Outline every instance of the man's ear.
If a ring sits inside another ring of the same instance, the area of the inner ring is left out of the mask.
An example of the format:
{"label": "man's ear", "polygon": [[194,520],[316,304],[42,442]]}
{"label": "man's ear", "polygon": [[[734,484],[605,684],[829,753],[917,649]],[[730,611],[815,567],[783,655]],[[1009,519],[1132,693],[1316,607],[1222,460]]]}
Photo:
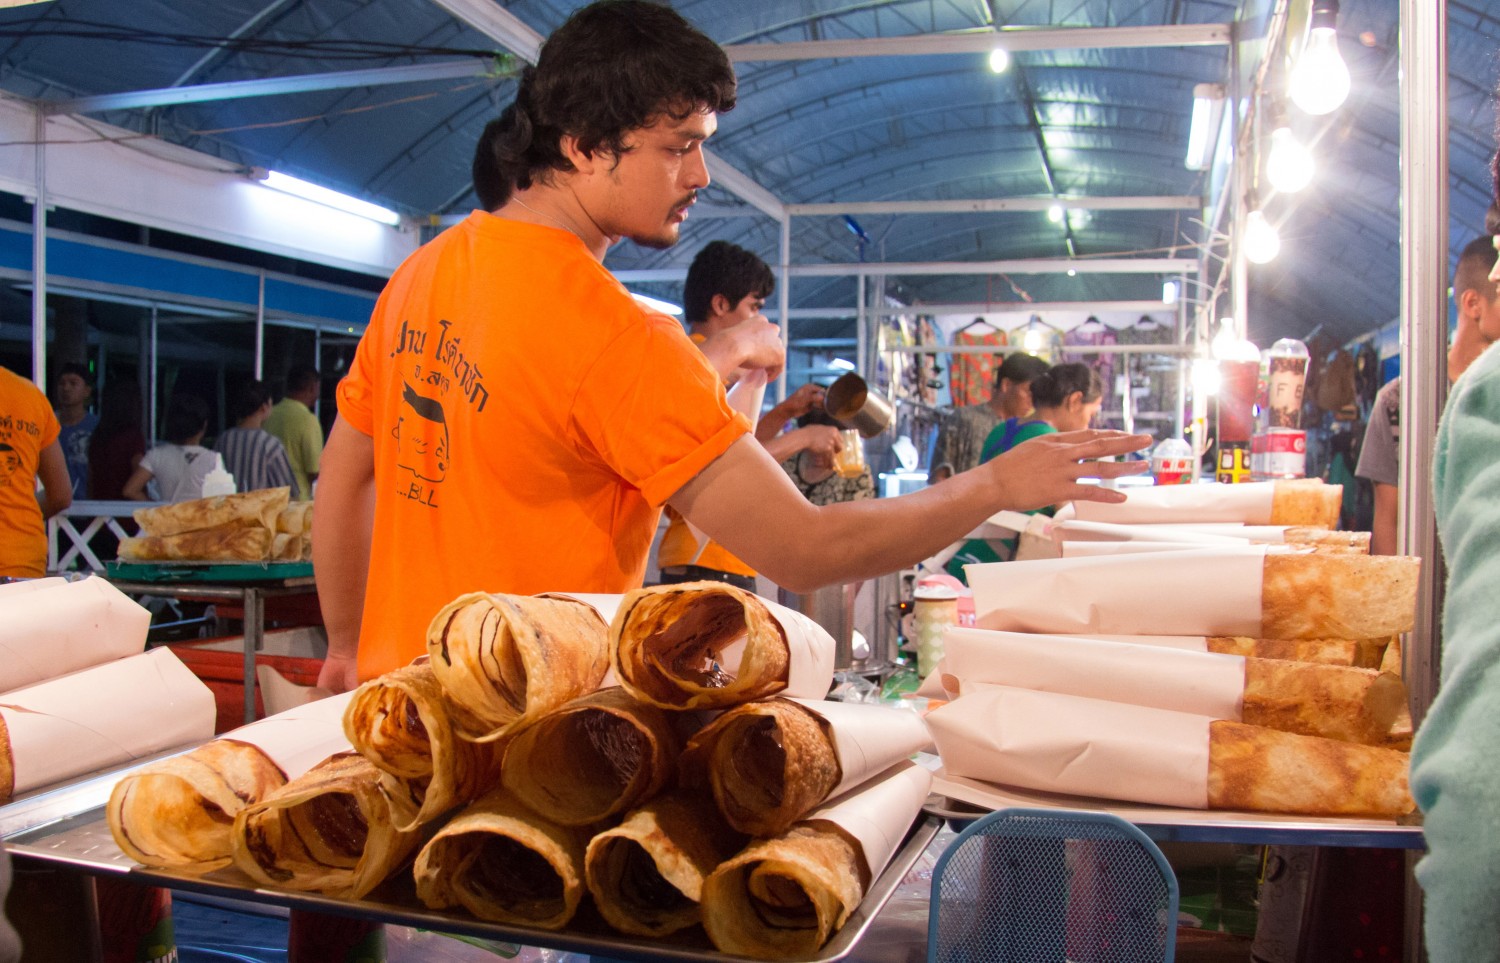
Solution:
{"label": "man's ear", "polygon": [[721,294],[714,294],[711,299],[710,304],[710,316],[720,316],[728,314],[733,307],[725,295]]}
{"label": "man's ear", "polygon": [[1461,317],[1471,320],[1477,320],[1481,313],[1482,301],[1477,290],[1470,288],[1458,296],[1458,312]]}
{"label": "man's ear", "polygon": [[559,140],[559,150],[577,172],[584,174],[592,174],[599,161],[599,155],[583,152],[579,146],[578,139],[575,135],[563,134]]}

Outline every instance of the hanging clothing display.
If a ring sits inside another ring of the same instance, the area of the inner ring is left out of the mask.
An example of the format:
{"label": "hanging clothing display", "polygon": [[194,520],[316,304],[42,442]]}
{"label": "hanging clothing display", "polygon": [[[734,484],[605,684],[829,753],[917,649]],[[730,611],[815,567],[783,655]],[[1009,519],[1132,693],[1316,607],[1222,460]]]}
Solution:
{"label": "hanging clothing display", "polygon": [[[950,360],[950,384],[954,408],[988,402],[994,385],[994,373],[1004,359],[1001,353],[990,354],[976,353],[953,353]],[[980,318],[976,319],[953,333],[952,344],[956,347],[1005,347],[1010,343],[1007,334]]]}
{"label": "hanging clothing display", "polygon": [[1038,315],[1033,315],[1027,324],[1008,332],[1009,343],[1046,361],[1050,365],[1057,364],[1064,348],[1063,335],[1057,329],[1043,321]]}
{"label": "hanging clothing display", "polygon": [[[1181,364],[1177,357],[1167,354],[1136,353],[1127,355],[1126,370],[1129,376],[1130,403],[1135,430],[1154,431],[1170,424],[1176,418],[1177,393]],[[1119,345],[1169,345],[1175,340],[1172,328],[1158,322],[1149,316],[1143,316],[1134,324],[1115,333]]]}
{"label": "hanging clothing display", "polygon": [[[1116,356],[1111,353],[1096,353],[1065,351],[1062,356],[1062,363],[1080,362],[1090,366],[1099,376],[1102,386],[1103,403],[1098,420],[1101,426],[1106,422],[1114,422],[1120,415],[1120,400],[1115,384]],[[1082,324],[1067,332],[1062,339],[1067,347],[1095,347],[1116,345],[1118,341],[1117,333],[1096,318],[1091,317]]]}

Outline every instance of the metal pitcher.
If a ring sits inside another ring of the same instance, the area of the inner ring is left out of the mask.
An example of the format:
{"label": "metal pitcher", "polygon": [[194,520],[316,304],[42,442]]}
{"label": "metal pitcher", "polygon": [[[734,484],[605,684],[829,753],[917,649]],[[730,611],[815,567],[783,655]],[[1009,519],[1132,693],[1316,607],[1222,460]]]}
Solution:
{"label": "metal pitcher", "polygon": [[870,392],[866,381],[856,373],[850,372],[841,376],[830,385],[825,394],[825,408],[829,415],[843,423],[858,430],[863,437],[872,438],[880,434],[892,421],[893,412],[889,403],[877,394]]}

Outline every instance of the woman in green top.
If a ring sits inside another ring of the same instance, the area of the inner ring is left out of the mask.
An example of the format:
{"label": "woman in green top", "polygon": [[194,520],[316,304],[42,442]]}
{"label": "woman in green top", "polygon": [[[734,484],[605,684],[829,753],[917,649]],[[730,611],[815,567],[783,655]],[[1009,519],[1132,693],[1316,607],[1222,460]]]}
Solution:
{"label": "woman in green top", "polygon": [[[1028,417],[1012,417],[998,424],[985,439],[980,459],[982,464],[1026,441],[1049,433],[1085,429],[1102,405],[1102,383],[1097,373],[1085,363],[1069,363],[1053,367],[1030,382],[1034,411]],[[963,567],[969,564],[1005,561],[1015,556],[1017,538],[1008,538],[997,545],[986,539],[969,539],[944,566],[946,571],[967,582]],[[1050,515],[1053,508],[1044,508],[1041,512]]]}
{"label": "woman in green top", "polygon": [[996,426],[987,437],[982,449],[981,463],[987,462],[1027,440],[1049,433],[1085,429],[1102,406],[1102,383],[1096,371],[1084,363],[1069,363],[1055,366],[1030,383],[1034,410],[1028,418],[1010,418]]}

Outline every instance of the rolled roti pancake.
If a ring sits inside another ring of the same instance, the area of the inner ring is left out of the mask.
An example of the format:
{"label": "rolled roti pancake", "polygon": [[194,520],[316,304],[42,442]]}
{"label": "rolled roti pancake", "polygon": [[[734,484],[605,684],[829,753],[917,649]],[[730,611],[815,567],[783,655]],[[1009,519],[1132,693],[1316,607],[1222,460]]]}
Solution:
{"label": "rolled roti pancake", "polygon": [[506,748],[500,780],[507,791],[536,812],[564,826],[586,826],[634,808],[661,791],[676,775],[675,761],[682,745],[665,711],[632,698],[623,688],[615,686],[586,695],[516,730]]}
{"label": "rolled roti pancake", "polygon": [[1408,787],[1408,758],[1405,752],[1301,735],[1225,721],[1213,721],[1210,726],[1210,761],[1208,773],[1208,804],[1210,808],[1325,815],[1400,816],[1415,809]]}
{"label": "rolled roti pancake", "polygon": [[274,537],[269,529],[257,527],[220,528],[187,532],[168,536],[150,536],[130,537],[120,540],[119,553],[121,558],[143,561],[264,561],[270,557]]}
{"label": "rolled roti pancake", "polygon": [[443,827],[418,854],[414,870],[418,895],[425,905],[436,910],[460,905],[479,919],[556,930],[570,922],[584,893],[584,854],[588,836],[583,830],[561,826],[535,814],[504,792],[496,792],[481,798]]}
{"label": "rolled roti pancake", "polygon": [[1414,625],[1420,559],[1402,556],[1314,555],[1266,555],[1263,565],[1262,592],[1262,636],[1280,639],[1311,639],[1326,638],[1371,639],[1409,631]]}
{"label": "rolled roti pancake", "polygon": [[493,788],[498,779],[502,745],[495,743],[475,743],[457,738],[444,696],[430,663],[400,668],[363,684],[354,694],[343,718],[343,729],[353,747],[380,769],[379,783],[390,803],[395,829],[408,832]]}
{"label": "rolled roti pancake", "polygon": [[111,834],[125,855],[146,866],[209,870],[226,865],[231,861],[234,818],[247,806],[259,802],[287,782],[284,773],[259,747],[227,739],[215,739],[187,753],[153,763],[124,776],[115,784],[105,809]]}
{"label": "rolled roti pancake", "polygon": [[436,677],[451,701],[450,711],[460,737],[478,741],[498,740],[512,729],[597,689],[608,668],[608,628],[593,606],[571,599],[473,593],[459,597],[437,613],[427,631],[427,647]]}
{"label": "rolled roti pancake", "polygon": [[313,502],[309,501],[299,501],[290,503],[277,514],[275,531],[286,534],[303,535],[310,531],[312,514]]}
{"label": "rolled roti pancake", "polygon": [[1214,653],[1338,666],[1360,666],[1360,642],[1354,640],[1328,639],[1299,640],[1261,639],[1239,636],[1215,636],[1206,638],[1206,650]]}
{"label": "rolled roti pancake", "polygon": [[1399,714],[1407,705],[1407,690],[1398,676],[1374,670],[1265,659],[1246,658],[1241,720],[1245,723],[1300,734],[1374,745],[1382,744]]}
{"label": "rolled roti pancake", "polygon": [[681,761],[684,783],[689,786],[707,786],[729,826],[752,836],[773,836],[783,832],[826,798],[840,782],[842,773],[834,746],[832,729],[821,716],[800,704],[777,698],[742,705],[724,713],[690,739]]}
{"label": "rolled roti pancake", "polygon": [[290,490],[287,486],[212,497],[136,510],[133,517],[145,535],[166,537],[199,530],[239,527],[259,527],[270,533],[277,532],[277,516],[288,506]]}
{"label": "rolled roti pancake", "polygon": [[372,891],[406,860],[419,841],[419,834],[396,831],[387,802],[377,787],[378,770],[367,760],[355,753],[336,754],[235,816],[233,832],[233,862],[257,883],[281,889],[318,892],[339,898],[360,898]]}
{"label": "rolled roti pancake", "polygon": [[0,805],[8,803],[14,794],[15,780],[13,751],[8,727],[3,717],[0,717]]}
{"label": "rolled roti pancake", "polygon": [[1371,537],[1370,532],[1332,530],[1302,526],[1291,526],[1284,531],[1284,541],[1290,545],[1310,547],[1316,552],[1331,554],[1369,554]]}
{"label": "rolled roti pancake", "polygon": [[785,630],[759,596],[718,582],[698,582],[644,588],[623,597],[610,630],[610,651],[614,672],[623,687],[638,699],[668,709],[705,709],[731,706],[772,695],[787,689],[791,654]]}
{"label": "rolled roti pancake", "polygon": [[623,933],[651,937],[664,936],[699,923],[702,886],[708,874],[743,847],[747,839],[727,825],[711,802],[699,794],[678,791],[661,795],[629,814],[619,826],[595,835],[588,845],[585,864],[587,885],[600,912],[611,926]]}

